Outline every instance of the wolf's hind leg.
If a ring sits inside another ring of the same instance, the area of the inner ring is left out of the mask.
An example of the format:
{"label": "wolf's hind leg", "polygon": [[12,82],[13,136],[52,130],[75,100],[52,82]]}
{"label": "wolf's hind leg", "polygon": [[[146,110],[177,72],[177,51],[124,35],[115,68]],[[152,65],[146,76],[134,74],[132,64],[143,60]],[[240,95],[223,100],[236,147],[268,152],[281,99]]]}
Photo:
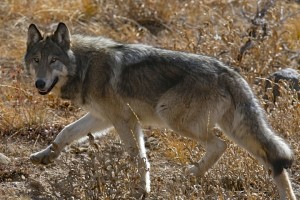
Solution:
{"label": "wolf's hind leg", "polygon": [[219,117],[221,111],[222,114],[222,109],[209,108],[209,103],[205,102],[199,106],[195,105],[193,109],[186,109],[178,99],[181,99],[180,98],[173,98],[167,102],[162,101],[158,104],[157,109],[160,117],[165,124],[177,133],[183,136],[188,137],[200,143],[200,145],[204,148],[206,152],[203,158],[195,164],[190,166],[185,170],[186,174],[192,174],[196,176],[201,176],[207,171],[215,164],[225,151],[227,147],[226,143],[213,134],[211,129],[214,127],[215,123]]}
{"label": "wolf's hind leg", "polygon": [[58,157],[60,153],[64,148],[64,147],[68,145],[74,141],[82,137],[87,135],[90,132],[92,132],[104,130],[112,126],[107,121],[101,120],[95,117],[88,113],[84,116],[78,120],[70,124],[63,129],[57,136],[52,144],[50,145],[45,149],[31,155],[30,158],[31,161],[36,164],[48,164]]}
{"label": "wolf's hind leg", "polygon": [[187,174],[191,174],[197,176],[201,176],[211,168],[219,159],[223,154],[225,151],[227,146],[225,142],[217,137],[213,135],[209,136],[211,137],[206,138],[206,140],[201,140],[200,143],[205,149],[206,152],[203,158],[198,162],[194,165],[188,166],[187,170],[186,171]]}
{"label": "wolf's hind leg", "polygon": [[288,145],[269,128],[264,120],[263,116],[256,114],[251,116],[248,112],[247,118],[243,114],[232,109],[227,113],[224,116],[218,123],[218,124],[225,134],[238,144],[249,152],[253,156],[262,164],[264,165],[266,169],[272,169],[272,174],[278,189],[280,195],[280,199],[289,199],[296,200],[287,172],[285,168],[291,167],[292,159],[291,151]]}
{"label": "wolf's hind leg", "polygon": [[274,178],[275,181],[279,191],[280,197],[281,200],[287,199],[296,200],[296,197],[293,191],[290,180],[289,179],[288,173],[287,173],[286,169],[282,169],[284,170],[278,175],[275,175]]}

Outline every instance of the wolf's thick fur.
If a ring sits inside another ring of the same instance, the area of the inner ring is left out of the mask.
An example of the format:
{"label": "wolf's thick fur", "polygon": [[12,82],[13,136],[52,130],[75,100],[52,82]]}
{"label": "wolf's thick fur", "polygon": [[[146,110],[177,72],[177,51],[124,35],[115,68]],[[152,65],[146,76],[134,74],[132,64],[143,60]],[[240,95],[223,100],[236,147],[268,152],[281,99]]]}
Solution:
{"label": "wolf's thick fur", "polygon": [[63,98],[73,101],[88,111],[86,115],[77,121],[65,127],[58,135],[52,145],[43,150],[32,155],[31,160],[36,163],[47,164],[56,158],[64,147],[88,133],[114,127],[119,134],[128,152],[133,156],[139,156],[139,171],[141,175],[141,188],[148,192],[150,191],[149,163],[147,159],[142,130],[142,125],[150,125],[169,128],[182,135],[198,141],[206,150],[205,156],[194,166],[188,167],[187,172],[198,176],[203,174],[216,163],[226,149],[226,143],[214,135],[209,130],[216,125],[230,138],[248,151],[267,168],[271,169],[280,194],[281,199],[291,198],[296,200],[286,169],[292,165],[293,154],[289,146],[278,136],[274,132],[268,124],[262,110],[249,86],[239,73],[213,58],[206,56],[160,49],[139,44],[122,44],[100,37],[87,37],[79,35],[71,36],[66,25],[60,22],[54,34],[42,36],[34,24],[30,25],[28,32],[27,51],[25,57],[26,68],[36,76],[35,84],[40,94],[44,95],[51,91]]}

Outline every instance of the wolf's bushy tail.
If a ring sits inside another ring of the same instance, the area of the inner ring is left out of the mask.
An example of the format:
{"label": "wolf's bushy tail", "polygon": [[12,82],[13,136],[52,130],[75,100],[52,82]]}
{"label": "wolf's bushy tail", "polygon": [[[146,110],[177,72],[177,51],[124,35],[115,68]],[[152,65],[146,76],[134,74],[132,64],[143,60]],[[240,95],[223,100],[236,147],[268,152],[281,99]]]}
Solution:
{"label": "wolf's bushy tail", "polygon": [[291,166],[293,161],[293,153],[288,144],[284,140],[274,133],[274,132],[267,122],[264,112],[259,104],[247,82],[235,71],[231,71],[230,73],[226,73],[222,78],[224,81],[226,88],[231,95],[234,103],[234,110],[232,115],[232,123],[230,133],[230,137],[246,149],[264,164],[271,168],[274,176],[281,174],[282,170]]}

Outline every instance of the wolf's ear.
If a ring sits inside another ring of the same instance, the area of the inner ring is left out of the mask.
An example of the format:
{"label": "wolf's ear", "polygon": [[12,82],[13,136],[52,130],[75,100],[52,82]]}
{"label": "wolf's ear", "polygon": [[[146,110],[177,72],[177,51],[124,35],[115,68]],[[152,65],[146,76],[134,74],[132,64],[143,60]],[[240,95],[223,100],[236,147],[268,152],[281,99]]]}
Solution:
{"label": "wolf's ear", "polygon": [[58,44],[64,48],[69,49],[70,47],[70,33],[68,28],[64,23],[60,22],[58,25],[58,26],[55,32],[54,33],[54,41],[58,43]]}
{"label": "wolf's ear", "polygon": [[43,39],[43,38],[40,32],[34,24],[31,24],[28,29],[28,33],[27,46],[28,47],[38,42]]}

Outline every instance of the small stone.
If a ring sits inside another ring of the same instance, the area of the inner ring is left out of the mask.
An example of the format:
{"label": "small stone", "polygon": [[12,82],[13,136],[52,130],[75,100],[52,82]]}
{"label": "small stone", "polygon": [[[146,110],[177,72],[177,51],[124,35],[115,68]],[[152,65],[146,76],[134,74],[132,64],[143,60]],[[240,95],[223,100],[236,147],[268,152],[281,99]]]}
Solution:
{"label": "small stone", "polygon": [[[272,89],[273,101],[276,102],[277,97],[280,96],[280,89],[278,85],[276,84],[278,83],[282,80],[285,81],[289,81],[289,88],[298,91],[300,91],[300,87],[299,83],[300,79],[300,75],[297,70],[290,68],[286,68],[281,70],[280,70],[273,73],[269,76],[266,82],[265,87],[265,93],[270,88]],[[263,98],[268,99],[267,95],[266,94]]]}
{"label": "small stone", "polygon": [[4,154],[0,153],[0,163],[3,164],[9,164],[10,163],[10,159],[6,156]]}

